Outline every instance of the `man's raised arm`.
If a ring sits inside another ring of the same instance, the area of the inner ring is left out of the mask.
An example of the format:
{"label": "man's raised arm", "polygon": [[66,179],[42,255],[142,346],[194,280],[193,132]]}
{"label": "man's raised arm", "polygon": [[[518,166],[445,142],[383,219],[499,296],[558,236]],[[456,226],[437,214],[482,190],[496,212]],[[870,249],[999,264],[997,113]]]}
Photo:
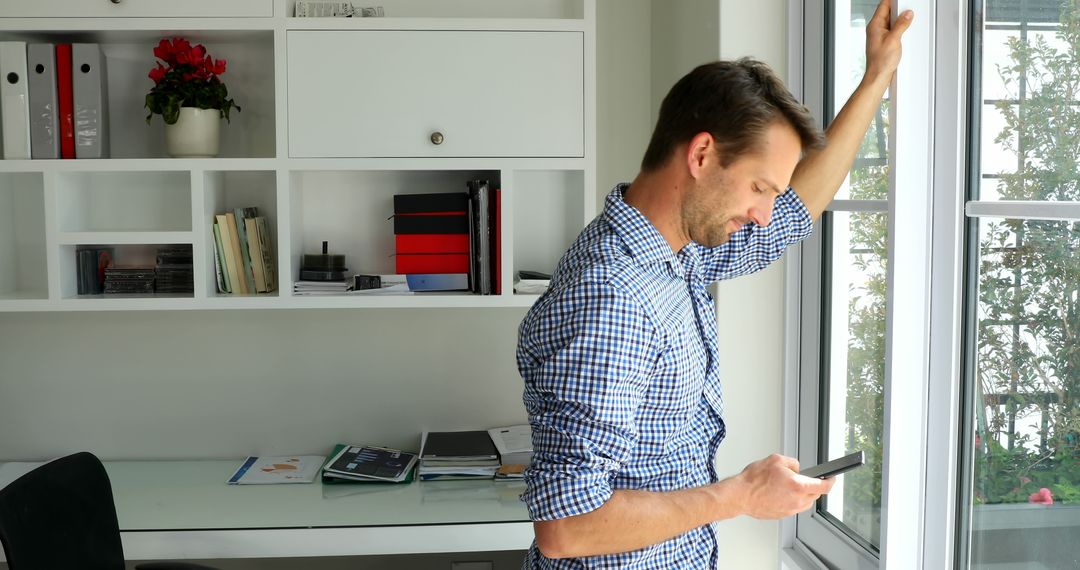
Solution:
{"label": "man's raised arm", "polygon": [[913,12],[906,11],[890,26],[891,0],[882,0],[866,28],[866,50],[867,68],[861,83],[832,122],[826,132],[827,143],[823,148],[811,150],[799,163],[792,177],[791,186],[806,206],[814,219],[818,219],[835,195],[851,168],[860,145],[871,122],[878,111],[882,97],[889,86],[901,56],[901,37],[913,22]]}

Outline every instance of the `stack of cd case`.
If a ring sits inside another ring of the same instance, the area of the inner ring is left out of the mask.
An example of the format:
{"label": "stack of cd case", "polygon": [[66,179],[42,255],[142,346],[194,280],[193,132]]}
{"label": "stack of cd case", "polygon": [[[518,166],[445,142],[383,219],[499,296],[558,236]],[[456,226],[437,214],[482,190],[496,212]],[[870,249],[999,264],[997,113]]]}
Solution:
{"label": "stack of cd case", "polygon": [[193,293],[194,287],[192,252],[190,247],[173,246],[159,248],[157,252],[155,272],[156,276],[155,290],[159,293]]}
{"label": "stack of cd case", "polygon": [[156,273],[154,267],[126,266],[113,266],[105,269],[105,275],[104,294],[128,294],[132,295],[151,294],[155,292],[154,286]]}

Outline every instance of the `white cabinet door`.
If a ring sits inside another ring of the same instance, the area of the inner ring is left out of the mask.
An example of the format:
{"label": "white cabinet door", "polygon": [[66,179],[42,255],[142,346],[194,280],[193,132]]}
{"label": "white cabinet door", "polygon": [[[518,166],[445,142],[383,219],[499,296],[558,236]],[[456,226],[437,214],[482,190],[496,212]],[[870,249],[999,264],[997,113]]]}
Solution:
{"label": "white cabinet door", "polygon": [[579,157],[584,155],[584,102],[583,33],[577,32],[434,31],[296,31],[287,32],[289,153],[293,157]]}
{"label": "white cabinet door", "polygon": [[200,18],[215,17],[271,17],[273,13],[273,0],[67,0],[0,0],[0,17],[196,17]]}

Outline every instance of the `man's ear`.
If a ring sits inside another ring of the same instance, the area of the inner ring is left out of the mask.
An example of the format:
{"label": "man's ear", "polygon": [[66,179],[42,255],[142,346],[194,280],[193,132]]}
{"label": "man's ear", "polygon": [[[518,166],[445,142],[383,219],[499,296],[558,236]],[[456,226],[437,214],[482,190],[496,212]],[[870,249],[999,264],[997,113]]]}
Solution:
{"label": "man's ear", "polygon": [[694,136],[687,145],[686,154],[687,165],[690,176],[695,179],[700,179],[705,168],[718,159],[718,153],[715,140],[709,132],[701,132]]}

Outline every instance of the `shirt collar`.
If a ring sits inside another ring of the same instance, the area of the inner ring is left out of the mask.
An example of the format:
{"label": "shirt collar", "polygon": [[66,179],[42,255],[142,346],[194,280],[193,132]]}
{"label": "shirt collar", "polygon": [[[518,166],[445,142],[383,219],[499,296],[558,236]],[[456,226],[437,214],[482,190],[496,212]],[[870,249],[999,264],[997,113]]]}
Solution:
{"label": "shirt collar", "polygon": [[615,186],[605,199],[604,218],[615,233],[620,237],[632,256],[641,264],[656,263],[666,263],[677,276],[684,272],[682,263],[669,244],[650,221],[637,209],[625,203],[623,193],[629,187],[629,183],[622,183]]}

